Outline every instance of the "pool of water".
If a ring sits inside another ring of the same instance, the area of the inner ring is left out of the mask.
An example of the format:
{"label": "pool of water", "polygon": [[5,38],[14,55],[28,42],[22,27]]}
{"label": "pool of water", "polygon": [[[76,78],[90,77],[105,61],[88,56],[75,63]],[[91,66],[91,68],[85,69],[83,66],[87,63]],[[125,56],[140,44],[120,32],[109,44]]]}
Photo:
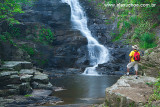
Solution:
{"label": "pool of water", "polygon": [[58,77],[51,80],[52,84],[58,87],[61,87],[66,90],[64,90],[55,92],[54,91],[53,95],[58,97],[62,99],[65,102],[61,103],[62,105],[67,104],[97,104],[102,103],[104,102],[105,94],[105,90],[108,86],[109,87],[115,83],[120,77],[118,76],[94,76],[76,75],[68,75],[66,76]]}

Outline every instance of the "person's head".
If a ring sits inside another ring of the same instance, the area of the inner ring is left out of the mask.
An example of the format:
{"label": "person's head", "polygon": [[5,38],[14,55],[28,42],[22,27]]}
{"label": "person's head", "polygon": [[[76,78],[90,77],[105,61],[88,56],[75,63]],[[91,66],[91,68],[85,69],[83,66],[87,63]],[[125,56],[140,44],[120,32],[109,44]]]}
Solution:
{"label": "person's head", "polygon": [[132,48],[134,50],[138,50],[138,46],[137,45],[133,45]]}

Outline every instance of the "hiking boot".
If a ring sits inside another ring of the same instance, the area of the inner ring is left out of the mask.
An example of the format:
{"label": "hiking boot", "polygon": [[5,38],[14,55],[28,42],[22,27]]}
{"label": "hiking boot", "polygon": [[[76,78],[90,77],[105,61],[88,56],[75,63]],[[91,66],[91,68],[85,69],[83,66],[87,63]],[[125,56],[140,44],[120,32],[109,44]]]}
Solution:
{"label": "hiking boot", "polygon": [[126,76],[129,76],[129,72],[128,73],[127,71]]}

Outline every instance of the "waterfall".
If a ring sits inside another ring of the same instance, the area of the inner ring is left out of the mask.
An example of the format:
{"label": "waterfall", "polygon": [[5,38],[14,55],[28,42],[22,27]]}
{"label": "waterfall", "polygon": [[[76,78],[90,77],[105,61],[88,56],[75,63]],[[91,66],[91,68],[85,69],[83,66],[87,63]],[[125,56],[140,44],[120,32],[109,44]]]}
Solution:
{"label": "waterfall", "polygon": [[88,29],[87,24],[87,18],[85,14],[85,13],[80,5],[78,0],[62,0],[63,3],[66,3],[70,5],[71,9],[71,19],[72,25],[74,29],[81,30],[79,31],[83,34],[82,35],[86,37],[88,41],[88,50],[90,61],[90,65],[93,67],[87,67],[84,72],[83,74],[88,75],[99,75],[96,71],[96,66],[97,68],[98,64],[102,64],[108,61],[109,59],[109,53],[107,48],[106,48],[102,45],[91,35],[91,31]]}

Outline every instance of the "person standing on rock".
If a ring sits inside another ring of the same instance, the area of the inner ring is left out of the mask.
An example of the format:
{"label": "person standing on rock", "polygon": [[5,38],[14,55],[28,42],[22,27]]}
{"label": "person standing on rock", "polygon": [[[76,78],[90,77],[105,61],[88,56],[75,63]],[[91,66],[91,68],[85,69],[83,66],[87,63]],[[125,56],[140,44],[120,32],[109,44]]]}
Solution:
{"label": "person standing on rock", "polygon": [[138,74],[138,63],[140,60],[140,52],[138,52],[138,47],[139,46],[136,45],[132,46],[133,50],[131,51],[129,55],[130,59],[128,64],[127,67],[127,75],[129,75],[129,69],[134,66],[134,67],[136,74],[136,79],[138,79],[137,72]]}

